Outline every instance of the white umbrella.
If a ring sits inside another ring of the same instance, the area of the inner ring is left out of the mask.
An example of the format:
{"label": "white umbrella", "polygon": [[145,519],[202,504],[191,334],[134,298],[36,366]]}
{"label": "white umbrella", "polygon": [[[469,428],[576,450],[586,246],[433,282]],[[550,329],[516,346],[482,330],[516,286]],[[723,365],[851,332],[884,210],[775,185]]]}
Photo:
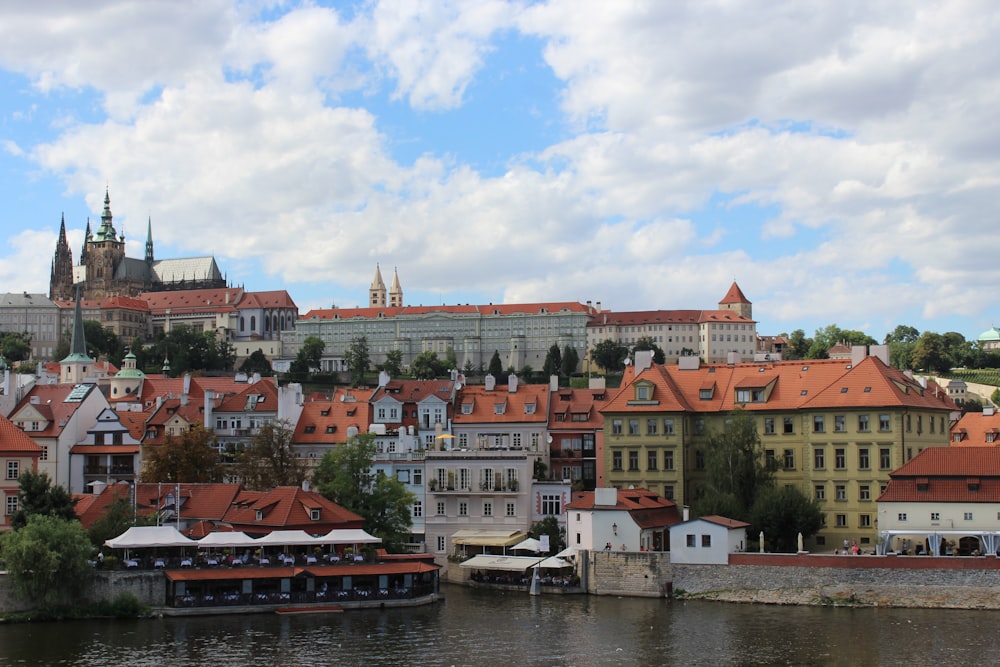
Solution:
{"label": "white umbrella", "polygon": [[510,550],[525,550],[535,552],[539,552],[541,548],[541,543],[536,539],[530,537],[511,547]]}
{"label": "white umbrella", "polygon": [[572,545],[567,547],[555,555],[556,557],[561,558],[574,558],[578,555],[579,549],[576,545]]}
{"label": "white umbrella", "polygon": [[572,563],[556,556],[552,556],[538,563],[537,567],[548,569],[559,569],[573,566]]}

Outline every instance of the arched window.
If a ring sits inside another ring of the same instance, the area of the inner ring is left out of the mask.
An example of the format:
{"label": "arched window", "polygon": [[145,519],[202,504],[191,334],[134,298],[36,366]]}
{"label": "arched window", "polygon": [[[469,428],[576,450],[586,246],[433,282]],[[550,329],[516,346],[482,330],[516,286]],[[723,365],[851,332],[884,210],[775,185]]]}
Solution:
{"label": "arched window", "polygon": [[272,317],[273,324],[272,328],[276,331],[278,330],[278,317],[275,313]]}
{"label": "arched window", "polygon": [[255,316],[251,316],[250,322],[250,326],[251,332],[256,331],[256,320]]}
{"label": "arched window", "polygon": [[263,318],[264,329],[265,331],[266,332],[270,330],[270,319],[266,314]]}
{"label": "arched window", "polygon": [[241,332],[245,331],[245,319],[242,315],[240,318],[240,322],[239,327]]}

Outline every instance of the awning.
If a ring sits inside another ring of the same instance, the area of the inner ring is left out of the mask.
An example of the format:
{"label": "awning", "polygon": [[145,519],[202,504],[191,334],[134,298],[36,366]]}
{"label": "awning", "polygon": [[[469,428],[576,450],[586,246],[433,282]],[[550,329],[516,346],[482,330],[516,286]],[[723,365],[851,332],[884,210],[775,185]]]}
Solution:
{"label": "awning", "polygon": [[495,570],[521,572],[525,572],[530,568],[541,562],[542,558],[534,557],[504,556],[490,555],[478,555],[461,563],[460,567],[465,568],[485,570]]}
{"label": "awning", "polygon": [[548,569],[560,569],[572,566],[572,563],[556,556],[552,556],[541,561],[538,565],[539,568]]}
{"label": "awning", "polygon": [[541,549],[541,541],[530,537],[509,548],[513,551],[522,550],[538,553]]}
{"label": "awning", "polygon": [[380,538],[371,535],[361,529],[334,529],[324,535],[316,538],[317,542],[323,544],[373,544],[383,542]]}
{"label": "awning", "polygon": [[173,526],[133,526],[121,535],[105,542],[106,546],[116,549],[123,549],[155,547],[197,546],[198,542],[183,535]]}
{"label": "awning", "polygon": [[315,538],[302,530],[276,530],[256,540],[255,543],[261,546],[271,546],[275,545],[286,546],[296,546],[317,545],[321,543]]}
{"label": "awning", "polygon": [[488,546],[509,547],[522,541],[526,536],[522,531],[497,531],[473,529],[463,529],[455,532],[452,536],[452,543],[457,545],[478,546]]}
{"label": "awning", "polygon": [[256,546],[259,542],[245,533],[237,531],[218,531],[210,533],[198,540],[198,545],[203,548],[233,547]]}

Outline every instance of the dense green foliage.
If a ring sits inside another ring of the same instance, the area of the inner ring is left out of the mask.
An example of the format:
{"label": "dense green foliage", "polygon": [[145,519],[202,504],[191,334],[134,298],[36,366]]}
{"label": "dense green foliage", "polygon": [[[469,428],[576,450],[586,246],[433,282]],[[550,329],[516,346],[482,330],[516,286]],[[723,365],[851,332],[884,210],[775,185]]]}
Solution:
{"label": "dense green foliage", "polygon": [[490,360],[488,367],[488,373],[492,375],[495,379],[500,380],[504,373],[501,358],[498,350],[495,350]]}
{"label": "dense green foliage", "polygon": [[11,364],[29,359],[31,355],[31,334],[26,332],[11,332],[10,331],[0,333],[0,355]]}
{"label": "dense green foliage", "polygon": [[319,338],[315,336],[310,336],[305,338],[295,358],[290,365],[290,372],[301,375],[306,375],[320,369],[320,364],[323,353],[325,349],[325,343]]}
{"label": "dense green foliage", "polygon": [[653,362],[657,364],[661,364],[665,363],[665,354],[662,348],[658,346],[652,337],[648,336],[643,336],[636,341],[632,348],[633,354],[637,351],[653,351]]}
{"label": "dense green foliage", "polygon": [[543,534],[549,536],[549,549],[547,553],[552,554],[558,553],[566,548],[565,534],[565,528],[560,527],[557,517],[553,516],[547,516],[540,521],[533,523],[529,530],[529,536],[539,540]]}
{"label": "dense green foliage", "polygon": [[243,362],[239,367],[239,371],[248,375],[256,373],[262,376],[269,376],[273,375],[272,365],[262,350],[259,349],[252,352]]}
{"label": "dense green foliage", "polygon": [[370,434],[360,434],[333,450],[326,453],[313,473],[313,481],[318,491],[327,498],[364,518],[366,531],[382,539],[387,548],[395,548],[407,541],[412,523],[411,509],[415,498],[397,478],[387,476],[381,471],[375,472],[372,467],[375,453],[375,437]]}
{"label": "dense green foliage", "polygon": [[167,436],[164,444],[150,447],[149,459],[142,476],[143,482],[188,483],[222,482],[223,477],[223,468],[219,462],[214,433],[199,426],[176,436]]}
{"label": "dense green foliage", "polygon": [[447,371],[445,364],[439,359],[436,352],[425,350],[416,356],[410,365],[410,373],[414,378],[422,380],[427,380],[436,378],[445,375]]}
{"label": "dense green foliage", "polygon": [[544,360],[542,370],[543,376],[547,379],[552,376],[561,374],[562,366],[562,355],[560,349],[557,344],[552,344],[549,349]]}
{"label": "dense green foliage", "polygon": [[364,384],[365,380],[365,376],[371,367],[371,363],[368,342],[365,336],[352,338],[345,352],[345,361],[351,381],[352,386],[359,386]]}
{"label": "dense green foliage", "polygon": [[403,355],[402,350],[394,349],[387,352],[385,362],[381,365],[380,370],[384,370],[392,378],[398,378],[402,374],[403,366]]}
{"label": "dense green foliage", "polygon": [[563,351],[561,362],[561,371],[563,376],[568,377],[577,372],[577,369],[579,365],[579,355],[575,348],[571,346],[566,346]]}
{"label": "dense green foliage", "polygon": [[47,607],[53,607],[73,601],[79,596],[88,578],[91,568],[88,560],[93,551],[91,543],[78,520],[42,514],[31,514],[24,527],[7,533],[0,538],[0,545],[10,578],[19,596]]}
{"label": "dense green foliage", "polygon": [[772,551],[781,552],[793,552],[797,550],[797,538],[800,532],[805,540],[816,534],[823,526],[823,513],[817,502],[795,487],[771,488],[764,489],[757,497],[750,511],[749,520],[753,527],[753,536],[763,530],[768,548]]}
{"label": "dense green foliage", "polygon": [[11,519],[11,525],[15,530],[25,527],[31,517],[40,515],[51,516],[67,520],[76,520],[75,506],[77,502],[61,485],[53,485],[45,472],[37,473],[30,471],[24,471],[19,476],[18,509]]}
{"label": "dense green foliage", "polygon": [[629,351],[628,347],[610,339],[607,339],[596,344],[590,354],[591,360],[607,373],[622,373],[624,369],[624,362],[628,355]]}
{"label": "dense green foliage", "polygon": [[736,518],[745,519],[758,494],[773,482],[774,473],[768,465],[753,415],[738,408],[729,414],[723,429],[709,434],[705,457],[708,488],[706,499],[714,495],[731,496],[742,510]]}
{"label": "dense green foliage", "polygon": [[[169,360],[172,375],[179,375],[192,371],[232,371],[235,364],[235,349],[226,341],[219,338],[213,330],[199,331],[188,325],[177,325],[168,332],[161,333],[155,343],[143,349],[141,360],[153,366],[160,366],[163,360]],[[140,351],[136,350],[137,361],[140,361]]]}

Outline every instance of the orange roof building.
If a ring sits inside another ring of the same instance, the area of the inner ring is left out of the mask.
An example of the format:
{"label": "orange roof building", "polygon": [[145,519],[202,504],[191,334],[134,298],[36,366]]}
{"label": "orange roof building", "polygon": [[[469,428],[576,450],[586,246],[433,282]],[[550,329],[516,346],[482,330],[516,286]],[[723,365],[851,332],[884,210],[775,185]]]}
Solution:
{"label": "orange roof building", "polygon": [[36,472],[38,460],[42,453],[42,448],[17,426],[5,417],[0,415],[0,472],[0,531],[10,530],[12,516],[19,508],[19,477],[21,473],[29,471]]}
{"label": "orange roof building", "polygon": [[828,524],[814,539],[813,549],[836,546],[844,539],[857,540],[864,546],[875,543],[875,501],[892,471],[926,448],[948,446],[949,429],[958,407],[937,384],[920,382],[887,364],[887,350],[878,345],[869,356],[864,348],[855,348],[850,359],[702,365],[696,362],[634,367],[604,407],[604,474],[596,486],[649,488],[683,504],[697,498],[706,480],[706,453],[713,433],[722,431],[733,410],[749,411],[757,425],[764,455],[776,470],[776,484],[795,486],[820,503]]}

